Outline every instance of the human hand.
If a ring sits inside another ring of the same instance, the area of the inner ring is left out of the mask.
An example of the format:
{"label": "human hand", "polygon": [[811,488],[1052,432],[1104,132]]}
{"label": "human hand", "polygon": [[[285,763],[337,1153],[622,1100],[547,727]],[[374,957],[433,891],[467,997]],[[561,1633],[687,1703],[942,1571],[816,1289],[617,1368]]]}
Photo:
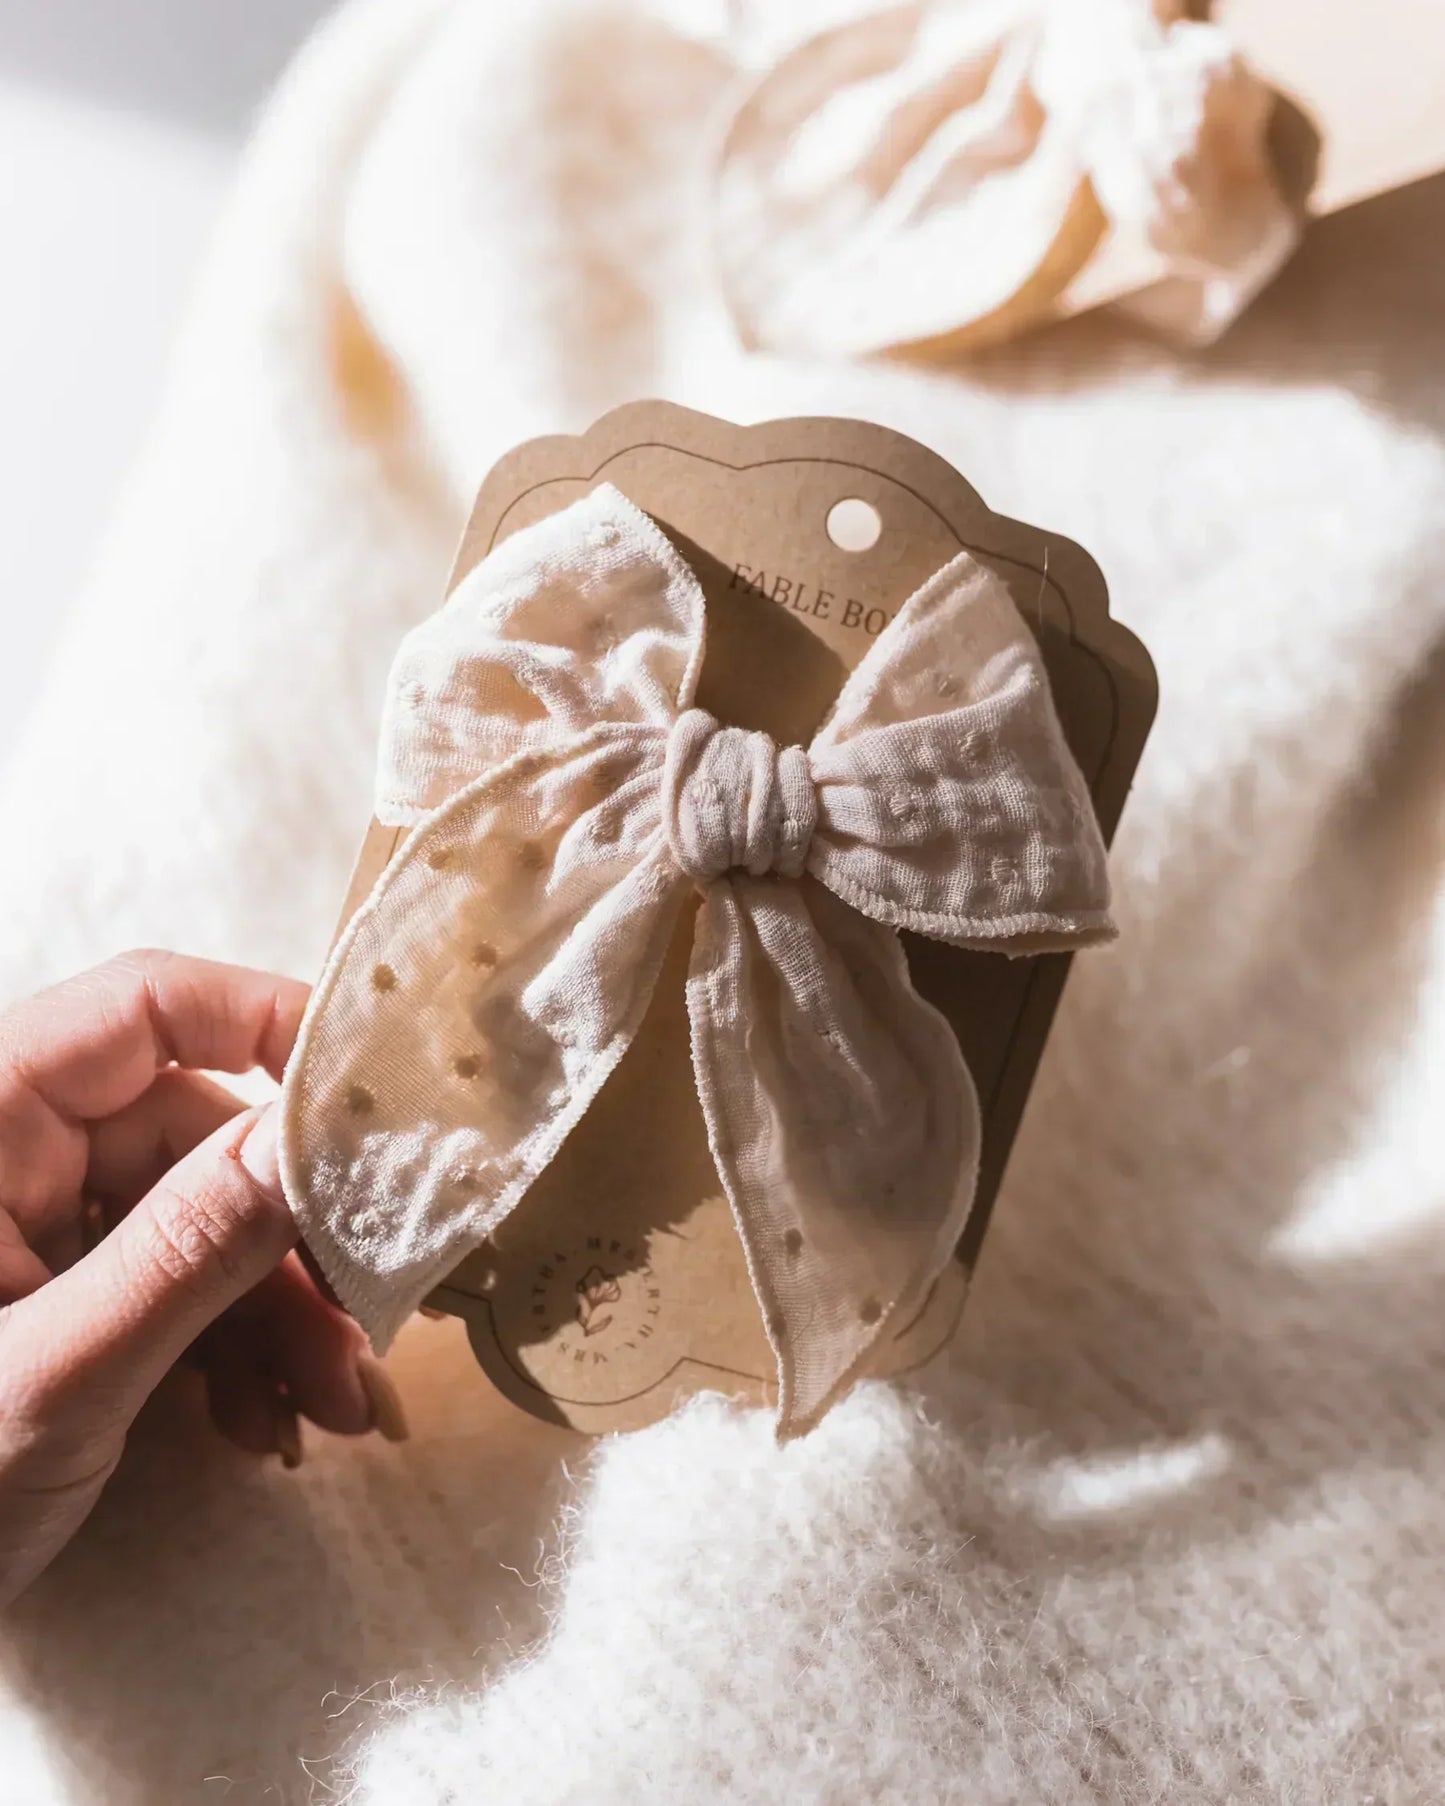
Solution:
{"label": "human hand", "polygon": [[137,953],[96,968],[0,1013],[0,1604],[12,1598],[45,1566],[85,1519],[120,1456],[129,1426],[163,1374],[190,1350],[203,1370],[214,1424],[236,1445],[294,1466],[302,1459],[298,1416],[343,1435],[378,1429],[394,1441],[407,1434],[398,1396],[352,1321],[317,1289],[293,1251],[297,1234],[280,1189],[273,1109],[250,1111],[197,1068],[241,1072],[260,1066],[279,1079],[299,1027],[308,992],[293,980],[165,953]]}

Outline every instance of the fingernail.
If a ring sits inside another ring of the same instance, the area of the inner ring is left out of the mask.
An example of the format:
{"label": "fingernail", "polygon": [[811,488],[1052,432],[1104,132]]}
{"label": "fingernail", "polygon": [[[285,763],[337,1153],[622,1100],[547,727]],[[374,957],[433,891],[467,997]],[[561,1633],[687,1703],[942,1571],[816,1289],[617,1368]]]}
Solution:
{"label": "fingernail", "polygon": [[369,1354],[363,1353],[357,1359],[358,1378],[371,1408],[371,1426],[390,1442],[399,1443],[409,1439],[409,1427],[399,1391],[381,1363]]}
{"label": "fingernail", "polygon": [[282,1197],[278,1144],[279,1122],[277,1111],[274,1106],[266,1109],[252,1126],[236,1150],[236,1158],[257,1187],[278,1200]]}
{"label": "fingernail", "polygon": [[438,1321],[443,1321],[448,1313],[431,1306],[421,1305],[418,1309],[418,1314],[427,1320]]}
{"label": "fingernail", "polygon": [[301,1465],[303,1456],[298,1414],[286,1404],[278,1402],[276,1409],[276,1433],[277,1447],[284,1469],[295,1469]]}

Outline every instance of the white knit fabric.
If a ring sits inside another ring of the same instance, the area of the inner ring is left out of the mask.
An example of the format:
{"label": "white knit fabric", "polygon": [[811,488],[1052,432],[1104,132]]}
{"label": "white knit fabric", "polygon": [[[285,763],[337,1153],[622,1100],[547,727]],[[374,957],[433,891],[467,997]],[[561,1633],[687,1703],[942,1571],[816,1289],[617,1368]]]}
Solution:
{"label": "white knit fabric", "polygon": [[340,1785],[333,1754],[370,1735],[352,1792],[366,1806],[880,1800],[994,1806],[1315,1806],[1320,1800],[1418,1806],[1442,1793],[1442,1617],[1445,955],[1441,632],[1445,617],[1442,193],[1429,184],[1326,223],[1215,353],[1183,362],[1103,321],[1081,321],[971,367],[825,366],[738,355],[693,230],[703,124],[728,76],[726,51],[633,4],[370,1],[345,13],[295,70],[262,132],[202,291],[158,430],[58,670],[1,783],[0,956],[9,993],[137,940],[317,972],[367,813],[384,673],[400,634],[434,606],[463,514],[487,465],[521,436],[582,427],[609,404],[657,392],[735,418],[830,412],[874,418],[934,445],[999,509],[1058,528],[1088,546],[1159,665],[1163,707],[1111,856],[1120,943],[1075,965],[953,1350],[912,1388],[862,1386],[808,1438],[778,1450],[767,1415],[710,1404],[597,1448],[504,1407],[478,1377],[457,1324],[417,1323],[390,1357],[415,1427],[405,1448],[310,1441],[298,1473],[257,1466],[208,1438],[183,1378],[149,1416],[88,1529],[0,1629],[0,1787],[19,1806],[307,1802]]}
{"label": "white knit fabric", "polygon": [[654,522],[609,483],[515,534],[469,572],[435,616],[404,641],[391,675],[380,750],[377,816],[415,827],[352,919],[317,984],[282,1091],[281,1165],[292,1210],[325,1275],[380,1350],[424,1298],[520,1206],[634,1042],[686,900],[701,891],[687,989],[688,1045],[713,1164],[730,1204],[777,1367],[779,1437],[805,1432],[923,1309],[962,1236],[975,1192],[982,1129],[977,1093],[949,1022],[913,989],[898,929],[998,955],[1070,950],[1112,937],[1105,852],[1086,783],[1064,739],[1037,644],[998,574],[962,550],[901,604],[847,680],[807,749],[720,722],[694,704],[708,626],[702,584]]}

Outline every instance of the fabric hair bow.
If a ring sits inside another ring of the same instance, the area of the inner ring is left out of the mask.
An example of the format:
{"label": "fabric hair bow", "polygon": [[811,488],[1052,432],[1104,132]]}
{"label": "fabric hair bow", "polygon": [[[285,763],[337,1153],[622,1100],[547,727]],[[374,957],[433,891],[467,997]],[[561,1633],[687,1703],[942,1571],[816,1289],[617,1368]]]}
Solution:
{"label": "fabric hair bow", "polygon": [[870,648],[807,750],[718,722],[692,704],[704,651],[705,603],[697,579],[649,517],[608,485],[500,545],[402,645],[391,676],[382,737],[377,815],[414,829],[339,942],[317,988],[284,1086],[281,1166],[300,1230],[342,1299],[381,1347],[423,1297],[516,1208],[625,1053],[647,1008],[680,909],[700,892],[687,994],[698,1099],[778,1364],[780,1436],[804,1431],[869,1363],[870,1350],[920,1306],[955,1246],[973,1195],[979,1145],[978,1101],[952,1029],[912,988],[897,929],[1005,953],[1072,948],[1110,936],[1105,852],[1084,781],[1064,741],[1035,643],[997,576],[963,552],[914,594]]}
{"label": "fabric hair bow", "polygon": [[766,44],[723,145],[716,172],[716,242],[724,288],[749,343],[810,356],[859,355],[936,341],[979,345],[1043,319],[1085,265],[1097,257],[1124,281],[1089,272],[1097,299],[1129,290],[1127,309],[1176,341],[1199,345],[1215,339],[1277,271],[1300,239],[1300,212],[1282,194],[1267,136],[1275,96],[1244,64],[1223,27],[1189,17],[1185,0],[921,0],[874,9],[838,2],[822,10],[855,14],[788,45]]}

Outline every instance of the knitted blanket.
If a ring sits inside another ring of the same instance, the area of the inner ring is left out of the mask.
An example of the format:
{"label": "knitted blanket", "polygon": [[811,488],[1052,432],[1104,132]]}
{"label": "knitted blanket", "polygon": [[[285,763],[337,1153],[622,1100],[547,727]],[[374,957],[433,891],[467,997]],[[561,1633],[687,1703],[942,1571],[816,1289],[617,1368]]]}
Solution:
{"label": "knitted blanket", "polygon": [[1437,325],[1445,311],[1445,186],[1429,183],[1329,221],[1215,352],[1184,360],[1097,316],[956,366],[808,363],[741,352],[718,304],[697,195],[737,49],[705,0],[353,0],[299,59],[260,129],[195,305],[162,414],[48,690],[1,777],[0,990],[11,995],[130,943],[148,942],[315,975],[366,815],[382,679],[399,634],[434,607],[472,490],[507,446],[649,393],[741,419],[825,411],[873,418],[935,446],[999,508],[1086,544],[1159,665],[1163,707],[1113,854],[1120,942],[1072,975],[955,1347],[912,1383],[864,1385],[795,1446],[775,1447],[770,1416],[707,1398],[652,1430],[594,1445],[513,1412],[475,1372],[457,1323],[413,1323],[391,1360],[415,1426],[405,1448],[310,1440],[299,1472],[254,1464],[209,1436],[184,1375],[157,1398],[92,1523],[0,1630],[0,1792],[17,1806],[353,1798],[364,1805],[865,1801],[1011,1806],[1432,1801],[1445,1793],[1445,1574],[1439,1530],[1445,1481],[1445,911],[1445,656],[1445,398]]}

